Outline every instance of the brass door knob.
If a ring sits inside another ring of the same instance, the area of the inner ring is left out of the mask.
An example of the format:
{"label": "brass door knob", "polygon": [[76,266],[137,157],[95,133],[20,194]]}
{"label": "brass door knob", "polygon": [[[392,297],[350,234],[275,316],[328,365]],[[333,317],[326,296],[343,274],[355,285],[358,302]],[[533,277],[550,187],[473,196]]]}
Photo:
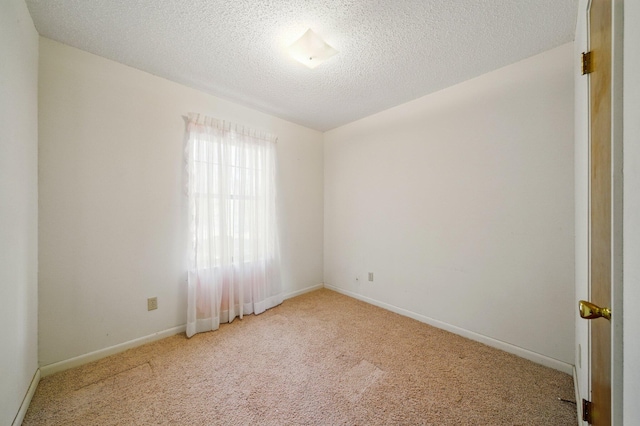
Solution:
{"label": "brass door knob", "polygon": [[585,319],[594,319],[602,317],[608,320],[612,319],[611,318],[611,312],[610,308],[602,308],[590,302],[579,300],[579,308],[580,316]]}

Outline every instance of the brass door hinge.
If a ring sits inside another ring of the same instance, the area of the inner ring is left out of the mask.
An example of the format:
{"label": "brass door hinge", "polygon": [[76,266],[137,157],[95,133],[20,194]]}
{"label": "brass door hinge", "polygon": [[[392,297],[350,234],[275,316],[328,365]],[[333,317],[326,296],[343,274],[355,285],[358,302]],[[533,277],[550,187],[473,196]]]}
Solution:
{"label": "brass door hinge", "polygon": [[585,75],[590,73],[593,71],[592,66],[591,52],[583,52],[581,56],[581,67],[582,75]]}
{"label": "brass door hinge", "polygon": [[590,425],[592,422],[592,418],[591,414],[592,410],[592,402],[585,399],[583,399],[582,402],[582,420],[588,422]]}

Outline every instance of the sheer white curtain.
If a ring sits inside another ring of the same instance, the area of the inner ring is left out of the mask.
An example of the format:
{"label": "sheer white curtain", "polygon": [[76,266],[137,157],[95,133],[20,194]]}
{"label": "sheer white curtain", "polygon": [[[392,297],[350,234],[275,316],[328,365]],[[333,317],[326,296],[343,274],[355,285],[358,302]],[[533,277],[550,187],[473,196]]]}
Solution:
{"label": "sheer white curtain", "polygon": [[188,303],[187,336],[219,328],[220,323],[231,322],[234,318],[253,313],[258,314],[281,303],[283,299],[279,269],[279,252],[276,210],[276,138],[216,119],[193,113],[188,116],[186,157],[188,176],[189,228]]}

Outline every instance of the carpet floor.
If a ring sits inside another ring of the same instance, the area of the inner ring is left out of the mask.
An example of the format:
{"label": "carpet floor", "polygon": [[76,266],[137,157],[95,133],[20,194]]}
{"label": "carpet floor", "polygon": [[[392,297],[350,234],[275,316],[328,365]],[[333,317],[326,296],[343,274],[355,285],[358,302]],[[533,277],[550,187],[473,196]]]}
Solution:
{"label": "carpet floor", "polygon": [[390,425],[577,425],[575,404],[558,399],[574,400],[573,380],[569,375],[331,291],[322,289],[286,301],[281,305],[257,316],[249,316],[222,326],[218,331],[198,334],[189,340],[182,334],[151,343],[42,379],[26,414],[23,425],[148,425],[152,424],[197,425]]}

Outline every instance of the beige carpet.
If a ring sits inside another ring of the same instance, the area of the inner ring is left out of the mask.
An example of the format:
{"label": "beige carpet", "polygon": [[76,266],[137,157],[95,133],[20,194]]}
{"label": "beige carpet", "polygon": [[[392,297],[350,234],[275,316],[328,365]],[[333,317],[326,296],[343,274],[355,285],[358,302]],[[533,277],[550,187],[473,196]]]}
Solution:
{"label": "beige carpet", "polygon": [[328,290],[321,290],[285,301],[282,305],[259,315],[237,320],[215,332],[200,334],[188,340],[183,334],[146,345],[70,370],[47,377],[41,381],[24,420],[24,425],[143,425],[152,424],[225,425],[366,425],[389,424],[418,425],[576,425],[575,405],[558,399],[574,400],[572,377],[565,374]]}

